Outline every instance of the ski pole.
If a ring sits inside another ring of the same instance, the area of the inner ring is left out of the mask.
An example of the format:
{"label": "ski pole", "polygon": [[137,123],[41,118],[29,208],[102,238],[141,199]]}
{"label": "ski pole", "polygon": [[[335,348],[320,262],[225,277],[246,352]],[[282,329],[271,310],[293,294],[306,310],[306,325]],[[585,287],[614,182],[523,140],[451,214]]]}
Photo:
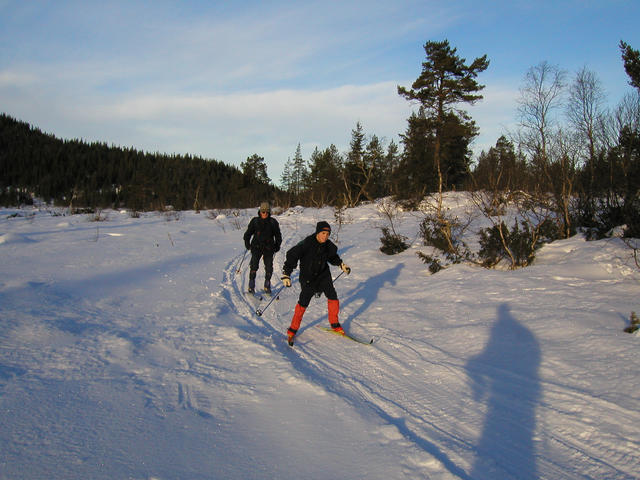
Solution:
{"label": "ski pole", "polygon": [[236,272],[236,274],[240,272],[242,265],[246,256],[246,254],[248,250],[245,250],[242,260]]}
{"label": "ski pole", "polygon": [[259,309],[259,307],[256,311],[257,316],[262,316],[262,315],[272,303],[274,300],[279,298],[279,295],[285,287],[284,285],[275,293],[277,294],[273,295],[271,299],[264,309]]}
{"label": "ski pole", "polygon": [[334,284],[344,273],[344,271],[343,271],[333,280]]}

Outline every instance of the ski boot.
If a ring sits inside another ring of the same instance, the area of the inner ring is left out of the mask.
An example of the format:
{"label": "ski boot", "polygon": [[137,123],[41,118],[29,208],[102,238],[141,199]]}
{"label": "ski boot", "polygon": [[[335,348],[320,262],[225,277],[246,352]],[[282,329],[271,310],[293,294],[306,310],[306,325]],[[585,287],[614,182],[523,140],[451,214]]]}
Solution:
{"label": "ski boot", "polygon": [[331,329],[336,333],[343,335],[345,335],[345,332],[340,323],[332,323],[331,325]]}
{"label": "ski boot", "polygon": [[287,332],[287,339],[289,346],[293,346],[294,344],[294,338],[296,334],[297,333],[293,331],[289,328]]}

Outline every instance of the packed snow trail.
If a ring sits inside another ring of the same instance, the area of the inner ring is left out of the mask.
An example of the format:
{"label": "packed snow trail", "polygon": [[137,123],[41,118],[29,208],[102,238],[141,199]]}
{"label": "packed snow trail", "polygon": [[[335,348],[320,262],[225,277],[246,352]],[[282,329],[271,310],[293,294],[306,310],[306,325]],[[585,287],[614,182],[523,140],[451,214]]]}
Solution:
{"label": "packed snow trail", "polygon": [[[602,410],[634,421],[639,419],[637,408],[624,408],[602,399],[601,395],[566,387],[559,389],[557,382],[540,379],[542,352],[536,336],[514,315],[512,305],[534,310],[541,297],[522,295],[520,291],[558,293],[540,288],[540,277],[528,282],[526,272],[491,272],[461,267],[463,276],[493,275],[506,277],[505,284],[517,276],[521,285],[504,285],[505,299],[500,302],[490,302],[495,310],[493,323],[479,326],[489,334],[484,351],[468,359],[437,347],[437,339],[403,331],[390,333],[390,328],[381,328],[379,334],[384,337],[376,353],[358,352],[356,357],[342,345],[329,344],[310,328],[302,328],[296,345],[310,355],[305,357],[319,371],[333,373],[316,380],[355,405],[366,406],[395,428],[400,436],[434,457],[430,464],[436,466],[428,475],[438,475],[445,471],[458,478],[567,478],[585,471],[584,462],[593,478],[635,478],[635,468],[640,459],[633,448],[629,449],[627,435],[613,435],[605,443],[583,442],[584,432],[593,430],[592,423]],[[395,319],[409,320],[402,324],[420,325],[437,318],[421,318],[415,313],[424,310],[426,295],[412,284],[398,285],[404,264],[400,263],[379,275],[362,275],[367,280],[346,293],[342,305],[357,304],[354,320],[349,315],[349,309],[342,309],[346,327],[362,316],[370,327],[392,327]],[[570,420],[566,429],[546,429],[544,423],[554,424],[562,418],[554,408],[547,408],[542,395],[555,396],[563,403],[568,395],[583,414],[578,419]],[[403,297],[403,311],[374,315],[368,313],[382,293],[391,297]],[[562,458],[567,457],[581,466],[565,470],[558,468],[556,458],[543,458],[538,452],[542,448],[549,448]],[[467,313],[459,317],[462,329],[479,330]],[[325,322],[323,301],[316,301],[316,323]],[[631,467],[617,467],[609,458],[629,458]],[[494,283],[480,298],[493,298],[501,279]],[[287,317],[279,329],[283,332],[287,324]],[[599,282],[610,283],[611,279],[597,278]],[[631,443],[638,446],[637,432]],[[307,312],[303,325],[310,325]],[[413,282],[415,275],[403,277]],[[446,279],[448,272],[444,272],[440,278]],[[415,302],[408,301],[415,294]],[[435,304],[443,302],[433,298]]]}

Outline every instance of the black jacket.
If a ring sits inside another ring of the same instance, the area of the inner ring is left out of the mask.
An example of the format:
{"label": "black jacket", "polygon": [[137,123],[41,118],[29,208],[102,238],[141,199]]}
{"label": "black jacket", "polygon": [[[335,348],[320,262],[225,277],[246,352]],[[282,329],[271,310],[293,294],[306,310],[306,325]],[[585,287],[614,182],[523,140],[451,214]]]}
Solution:
{"label": "black jacket", "polygon": [[340,266],[342,261],[337,252],[337,246],[329,240],[324,243],[319,243],[316,238],[316,234],[312,234],[287,251],[285,263],[283,269],[284,275],[290,275],[300,261],[300,282],[303,287],[308,286],[318,285],[321,281],[331,277],[330,269],[328,264]]}
{"label": "black jacket", "polygon": [[252,218],[243,237],[246,249],[275,252],[279,251],[282,240],[281,232],[277,220],[269,215],[267,218],[263,219],[260,216]]}

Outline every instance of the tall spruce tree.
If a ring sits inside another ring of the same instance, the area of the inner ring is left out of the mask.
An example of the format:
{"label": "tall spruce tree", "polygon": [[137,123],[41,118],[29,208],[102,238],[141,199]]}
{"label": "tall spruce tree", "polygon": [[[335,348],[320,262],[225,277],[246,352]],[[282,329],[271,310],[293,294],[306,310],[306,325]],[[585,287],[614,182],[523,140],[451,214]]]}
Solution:
{"label": "tall spruce tree", "polygon": [[364,193],[368,200],[372,201],[385,195],[384,184],[384,159],[385,155],[384,151],[384,147],[380,139],[374,133],[367,144],[363,157],[363,162],[366,167],[368,174],[368,182],[367,187]]}
{"label": "tall spruce tree", "polygon": [[342,159],[336,146],[332,144],[331,146],[321,151],[316,147],[309,160],[309,173],[306,184],[306,193],[308,198],[311,203],[319,207],[330,204],[336,204],[340,193],[343,187],[341,179],[342,173]]}
{"label": "tall spruce tree", "polygon": [[[477,133],[475,123],[464,110],[460,108],[462,104],[473,104],[484,97],[478,94],[484,87],[476,81],[477,75],[488,68],[489,62],[486,55],[475,59],[471,64],[467,65],[466,60],[457,56],[457,49],[450,46],[448,40],[438,41],[429,41],[424,46],[426,60],[422,65],[422,72],[409,89],[398,86],[398,94],[410,101],[417,101],[421,109],[421,115],[412,115],[409,125],[413,132],[422,130],[424,136],[431,140],[432,148],[423,148],[421,153],[432,155],[432,160],[425,156],[413,159],[412,171],[408,173],[419,177],[416,162],[427,166],[433,164],[437,177],[438,190],[441,194],[448,176],[457,183],[468,172],[469,157],[468,144]],[[419,121],[423,122],[422,129],[410,124]],[[416,139],[412,139],[412,143],[419,143]]]}
{"label": "tall spruce tree", "polygon": [[291,189],[294,196],[298,199],[303,192],[305,180],[308,174],[305,162],[302,156],[300,143],[298,143],[292,163],[291,174]]}
{"label": "tall spruce tree", "polygon": [[368,185],[367,168],[364,157],[365,151],[365,135],[361,123],[357,122],[356,126],[351,133],[350,149],[347,154],[343,172],[343,176],[345,197],[345,204],[349,206],[356,206],[360,201]]}
{"label": "tall spruce tree", "polygon": [[292,189],[292,162],[290,157],[288,157],[283,169],[280,180],[280,185],[286,192],[291,193]]}
{"label": "tall spruce tree", "polygon": [[387,148],[383,164],[382,173],[384,185],[384,195],[397,195],[396,182],[395,184],[396,174],[400,163],[400,151],[398,145],[392,139]]}
{"label": "tall spruce tree", "polygon": [[433,146],[433,135],[426,117],[424,108],[420,106],[417,112],[413,112],[407,122],[408,126],[406,132],[400,136],[403,146],[403,150],[400,160],[400,165],[394,176],[394,183],[396,187],[396,195],[400,198],[420,197],[429,192],[438,191],[438,181],[437,170],[434,163]]}

